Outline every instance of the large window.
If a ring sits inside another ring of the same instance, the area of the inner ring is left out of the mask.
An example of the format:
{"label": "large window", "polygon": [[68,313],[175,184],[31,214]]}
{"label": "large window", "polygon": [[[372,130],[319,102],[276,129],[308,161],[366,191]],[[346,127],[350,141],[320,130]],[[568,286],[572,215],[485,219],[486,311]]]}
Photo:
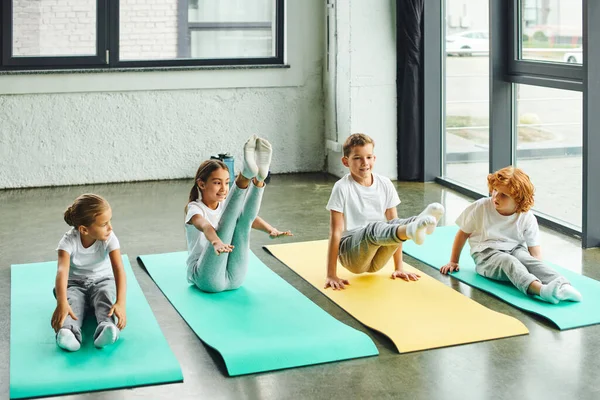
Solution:
{"label": "large window", "polygon": [[489,67],[488,6],[486,1],[446,0],[445,79],[445,121],[443,177],[454,181],[473,190],[483,194],[487,193],[486,179],[489,160]]}
{"label": "large window", "polygon": [[283,64],[283,12],[284,0],[117,0],[7,0],[2,2],[2,69],[61,68],[87,68],[207,65]]}
{"label": "large window", "polygon": [[[424,142],[442,146],[442,165],[425,161],[426,178],[438,173],[436,181],[474,198],[487,195],[486,174],[512,164],[521,167],[530,177],[536,188],[534,209],[540,222],[569,234],[581,235],[583,248],[600,246],[600,185],[600,157],[596,156],[600,148],[600,68],[599,31],[600,2],[588,0],[446,0],[442,3],[425,1],[424,58],[434,67],[425,68],[425,119]],[[438,80],[436,64],[442,66],[441,92],[426,84]],[[484,38],[488,39],[488,52],[484,48]]]}

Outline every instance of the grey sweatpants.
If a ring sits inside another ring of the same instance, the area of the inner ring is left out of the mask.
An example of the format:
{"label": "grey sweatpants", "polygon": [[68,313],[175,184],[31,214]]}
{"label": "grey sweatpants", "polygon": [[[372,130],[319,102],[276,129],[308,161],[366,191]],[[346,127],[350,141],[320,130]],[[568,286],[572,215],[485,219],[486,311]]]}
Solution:
{"label": "grey sweatpants", "polygon": [[522,292],[527,294],[527,290],[533,281],[539,281],[543,284],[547,284],[559,277],[565,283],[569,283],[567,279],[563,277],[550,267],[531,255],[523,245],[519,245],[513,249],[508,251],[503,251],[490,248],[483,250],[472,255],[476,265],[476,272],[481,275],[488,278],[503,281],[509,281]]}
{"label": "grey sweatpants", "polygon": [[416,220],[417,216],[404,219],[395,219],[384,222],[372,222],[362,228],[348,232],[341,237],[339,248],[339,259],[342,265],[350,271],[356,274],[367,272],[375,272],[383,268],[399,247],[402,242],[397,236],[397,230],[399,226],[406,225]]}
{"label": "grey sweatpants", "polygon": [[86,313],[90,311],[94,312],[98,324],[94,334],[94,341],[98,336],[107,324],[111,324],[116,325],[116,316],[108,317],[108,314],[116,299],[116,287],[114,277],[104,277],[99,279],[81,278],[71,278],[68,280],[67,293],[67,298],[70,306],[73,312],[78,319],[76,320],[67,315],[61,329],[68,329],[72,331],[78,341],[82,342],[81,328],[83,324]]}
{"label": "grey sweatpants", "polygon": [[252,224],[258,214],[265,187],[260,188],[251,183],[247,189],[241,189],[234,184],[231,192],[226,201],[219,225],[216,230],[218,236],[223,243],[231,244],[235,247],[231,253],[216,254],[211,244],[207,246],[199,258],[194,270],[187,274],[196,286],[202,291],[211,292],[218,292],[236,289],[241,286],[247,273],[249,249],[249,240]]}

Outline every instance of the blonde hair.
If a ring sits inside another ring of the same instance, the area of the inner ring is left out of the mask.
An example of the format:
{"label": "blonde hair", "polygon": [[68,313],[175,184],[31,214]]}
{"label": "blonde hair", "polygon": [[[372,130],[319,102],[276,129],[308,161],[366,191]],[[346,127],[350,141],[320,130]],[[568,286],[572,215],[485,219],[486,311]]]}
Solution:
{"label": "blonde hair", "polygon": [[210,159],[201,163],[196,173],[194,180],[194,186],[191,188],[188,199],[188,203],[197,200],[201,197],[201,193],[197,183],[199,180],[206,183],[213,171],[220,169],[225,169],[223,170],[229,171],[229,169],[225,163],[219,160],[215,159]]}
{"label": "blonde hair", "polygon": [[368,144],[375,146],[374,140],[369,136],[363,133],[354,133],[348,137],[345,141],[343,145],[343,153],[344,157],[348,157],[354,147],[360,146],[364,146]]}
{"label": "blonde hair", "polygon": [[67,208],[64,213],[64,219],[67,224],[76,228],[80,226],[90,227],[94,223],[97,216],[110,209],[109,203],[101,196],[94,194],[83,194],[76,198],[72,205]]}
{"label": "blonde hair", "polygon": [[501,186],[505,185],[516,204],[516,212],[520,213],[530,210],[534,203],[534,193],[535,189],[528,176],[523,170],[512,166],[508,166],[488,175],[487,179],[489,192],[491,193],[495,187]]}

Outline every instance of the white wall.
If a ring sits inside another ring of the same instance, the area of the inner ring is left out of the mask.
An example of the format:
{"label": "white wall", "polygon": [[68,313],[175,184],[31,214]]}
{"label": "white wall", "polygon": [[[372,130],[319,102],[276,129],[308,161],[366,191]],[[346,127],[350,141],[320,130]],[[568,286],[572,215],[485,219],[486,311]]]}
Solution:
{"label": "white wall", "polygon": [[323,65],[324,6],[320,0],[288,0],[287,5],[286,62],[291,68],[233,69],[207,69],[182,71],[4,74],[0,75],[0,188],[11,188],[192,177],[201,161],[220,151],[231,151],[236,158],[236,167],[241,167],[241,146],[248,135],[256,133],[270,140],[274,148],[272,173],[322,171],[325,158],[322,75]]}
{"label": "white wall", "polygon": [[[337,32],[336,39],[335,48],[335,72],[330,71],[326,78],[334,81],[334,85],[326,83],[325,87],[332,87],[336,96],[327,95],[326,137],[340,144],[352,133],[363,132],[372,137],[376,142],[375,153],[377,157],[375,171],[393,179],[397,178],[396,153],[396,46],[395,9],[393,0],[374,0],[370,1],[354,0],[341,1],[337,0],[334,9],[329,11],[335,20],[335,25],[330,24]],[[330,148],[327,152],[327,166],[329,173],[339,176],[348,172],[341,164],[341,152],[331,150],[337,146],[330,142]],[[335,110],[337,115],[331,115]]]}

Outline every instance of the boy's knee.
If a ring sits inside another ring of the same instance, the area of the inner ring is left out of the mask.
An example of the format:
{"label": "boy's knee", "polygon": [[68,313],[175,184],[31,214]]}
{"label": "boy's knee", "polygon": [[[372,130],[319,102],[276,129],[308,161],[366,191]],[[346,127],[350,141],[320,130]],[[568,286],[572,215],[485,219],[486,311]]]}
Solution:
{"label": "boy's knee", "polygon": [[516,258],[509,256],[507,257],[503,257],[498,260],[498,264],[499,266],[504,272],[508,274],[512,273],[516,270],[518,270],[520,265],[523,265]]}
{"label": "boy's knee", "polygon": [[374,273],[377,272],[382,269],[385,265],[385,263],[380,265],[376,262],[372,262],[366,272],[370,273]]}
{"label": "boy's knee", "polygon": [[344,268],[345,268],[350,272],[354,274],[360,274],[368,271],[369,266],[363,266],[350,263],[347,263],[343,262],[340,258],[340,262]]}

